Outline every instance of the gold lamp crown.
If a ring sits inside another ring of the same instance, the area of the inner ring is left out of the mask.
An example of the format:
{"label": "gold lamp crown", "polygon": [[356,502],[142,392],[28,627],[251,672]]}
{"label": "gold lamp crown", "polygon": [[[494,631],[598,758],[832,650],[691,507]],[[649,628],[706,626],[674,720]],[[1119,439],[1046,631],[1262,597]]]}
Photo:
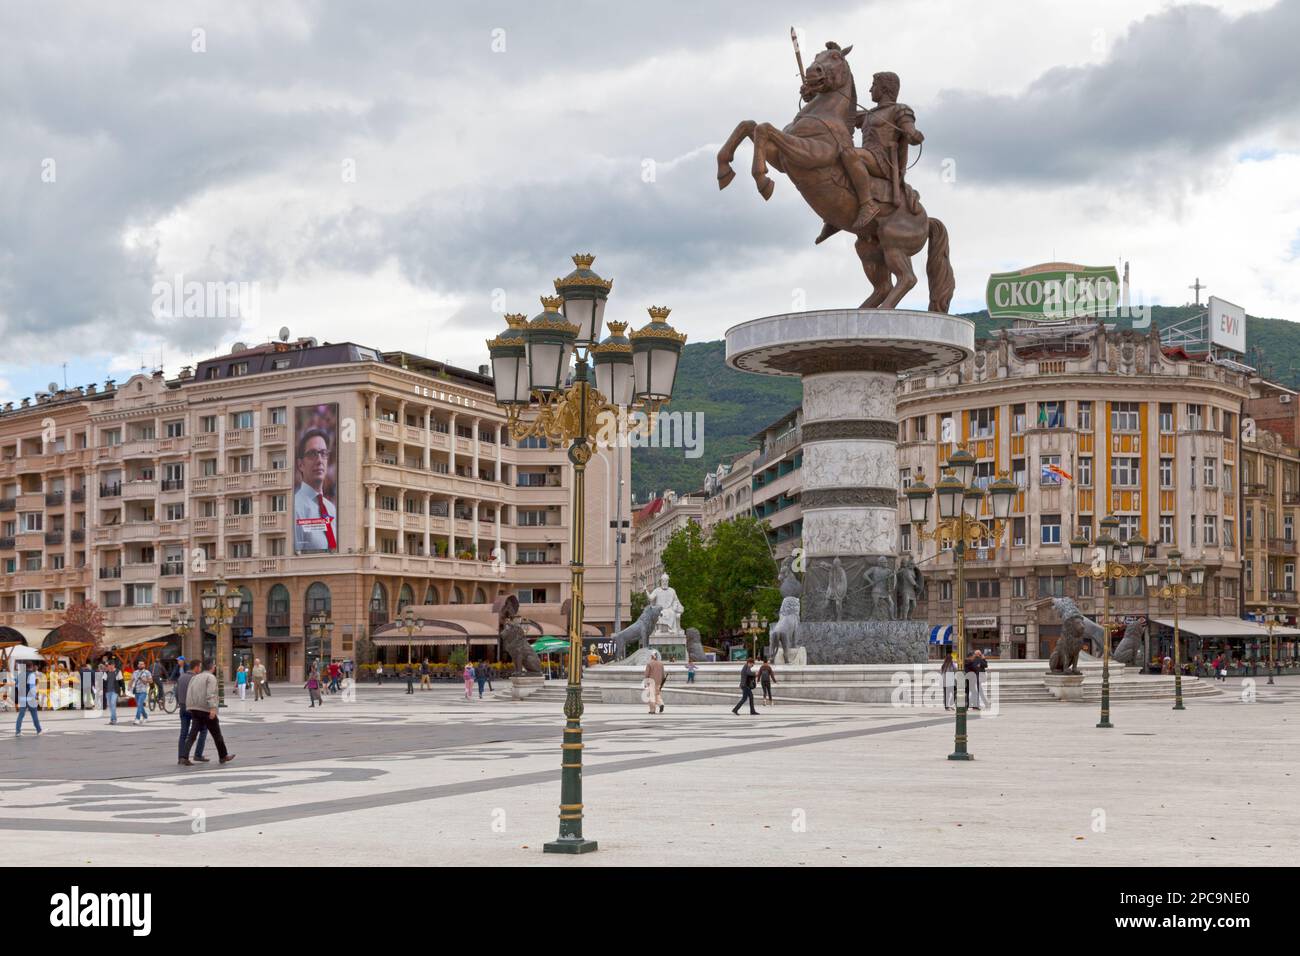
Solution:
{"label": "gold lamp crown", "polygon": [[655,306],[651,306],[648,310],[651,319],[657,321],[666,321],[671,311],[669,307]]}
{"label": "gold lamp crown", "polygon": [[542,295],[540,298],[541,303],[545,310],[555,312],[560,311],[563,305],[563,298],[557,295],[553,296]]}
{"label": "gold lamp crown", "polygon": [[528,320],[527,315],[520,313],[507,313],[504,317],[509,328],[514,328],[519,329],[526,328]]}
{"label": "gold lamp crown", "polygon": [[577,268],[582,269],[589,269],[594,262],[595,256],[589,253],[581,253],[572,255],[572,260]]}
{"label": "gold lamp crown", "polygon": [[626,323],[613,320],[607,322],[607,326],[612,336],[621,336],[627,330],[628,324]]}

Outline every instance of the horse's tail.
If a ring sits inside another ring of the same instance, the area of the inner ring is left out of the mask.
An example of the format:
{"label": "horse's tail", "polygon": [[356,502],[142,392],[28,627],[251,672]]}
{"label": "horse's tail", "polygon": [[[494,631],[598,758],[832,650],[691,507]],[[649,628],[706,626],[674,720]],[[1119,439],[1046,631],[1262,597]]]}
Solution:
{"label": "horse's tail", "polygon": [[929,311],[944,313],[948,311],[955,288],[955,276],[950,262],[948,233],[943,223],[938,218],[929,218],[928,248],[926,268],[928,289],[930,298]]}

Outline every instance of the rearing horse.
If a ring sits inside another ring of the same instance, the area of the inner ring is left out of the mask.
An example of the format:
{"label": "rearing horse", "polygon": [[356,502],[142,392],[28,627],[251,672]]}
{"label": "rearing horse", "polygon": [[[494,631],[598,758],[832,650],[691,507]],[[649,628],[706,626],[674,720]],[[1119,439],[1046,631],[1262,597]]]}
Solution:
{"label": "rearing horse", "polygon": [[851,147],[857,112],[856,87],[846,57],[852,48],[829,43],[806,70],[803,94],[808,101],[785,130],[747,119],[739,124],[718,153],[718,183],[721,190],[734,179],[733,161],[736,148],[745,137],[754,141],[752,173],[762,198],[769,200],[775,185],[766,173],[769,164],[787,175],[816,214],[832,228],[856,234],[855,249],[874,290],[860,308],[894,308],[918,282],[909,261],[929,242],[926,268],[930,311],[947,313],[956,284],[950,262],[947,229],[940,220],[928,217],[922,205],[894,195],[889,186],[878,198],[880,211],[863,229],[853,229],[859,211],[860,201],[841,163],[841,153]]}

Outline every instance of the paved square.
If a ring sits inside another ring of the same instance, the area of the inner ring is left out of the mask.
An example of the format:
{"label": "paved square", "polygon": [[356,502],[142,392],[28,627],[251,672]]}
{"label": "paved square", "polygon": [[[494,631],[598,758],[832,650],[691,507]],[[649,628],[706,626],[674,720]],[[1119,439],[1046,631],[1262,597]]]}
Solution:
{"label": "paved square", "polygon": [[580,859],[544,856],[540,846],[557,835],[560,704],[466,700],[459,685],[406,695],[403,688],[362,686],[354,703],[330,696],[322,709],[308,710],[305,692],[285,686],[263,703],[233,701],[221,718],[235,763],[176,767],[177,716],[155,714],[144,728],[64,712],[42,715],[46,734],[0,738],[0,822],[15,858],[61,865],[153,864],[195,853],[194,862],[218,865],[336,861],[357,864],[868,864],[1284,865],[1300,854],[1300,827],[1292,813],[1300,795],[1300,679],[1284,678],[1274,688],[1258,682],[1254,701],[1233,681],[1222,696],[1192,700],[1181,714],[1164,702],[1118,704],[1112,731],[1097,730],[1093,705],[1019,704],[971,721],[972,763],[949,762],[953,721],[942,710],[865,705],[770,707],[757,717],[733,716],[725,705],[678,706],[652,718],[636,705],[591,704],[584,715],[586,835],[599,841],[600,852]]}

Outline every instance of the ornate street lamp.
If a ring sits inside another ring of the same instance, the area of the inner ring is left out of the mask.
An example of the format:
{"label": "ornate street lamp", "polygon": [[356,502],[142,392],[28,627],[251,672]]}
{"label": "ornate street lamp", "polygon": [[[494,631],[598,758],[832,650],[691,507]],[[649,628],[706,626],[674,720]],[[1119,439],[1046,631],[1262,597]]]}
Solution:
{"label": "ornate street lamp", "polygon": [[[964,569],[966,548],[985,540],[999,541],[1005,532],[1014,500],[1019,489],[1015,482],[1003,474],[990,484],[987,495],[992,509],[992,519],[979,519],[980,505],[986,496],[985,491],[972,485],[976,461],[974,455],[963,444],[948,456],[943,477],[934,485],[933,494],[937,500],[939,517],[932,532],[925,529],[932,490],[920,475],[906,491],[910,519],[919,540],[954,541],[956,604],[956,644],[959,668],[965,665],[965,614]],[[967,750],[968,736],[967,729],[968,687],[963,678],[957,702],[953,752],[948,755],[949,760],[971,760],[975,757]]]}
{"label": "ornate street lamp", "polygon": [[201,603],[204,613],[205,622],[217,629],[216,667],[218,686],[219,707],[225,708],[224,685],[227,662],[227,644],[230,638],[230,624],[240,608],[242,598],[239,590],[230,588],[223,577],[218,577],[212,589],[202,592]]}
{"label": "ornate street lamp", "polygon": [[769,625],[768,620],[764,617],[760,619],[756,611],[752,609],[748,616],[741,621],[742,630],[751,638],[751,656],[757,657],[756,643],[758,636],[766,631]]}
{"label": "ornate street lamp", "polygon": [[[566,689],[559,838],[544,845],[544,852],[583,853],[597,850],[597,842],[583,837],[581,692],[585,513],[585,469],[606,416],[619,416],[619,406],[640,406],[651,414],[671,398],[681,351],[686,337],[667,324],[668,308],[652,307],[650,324],[624,338],[625,324],[609,322],[610,337],[597,343],[611,284],[590,269],[595,257],[588,254],[574,255],[575,271],[555,281],[556,297],[542,297],[544,311],[522,328],[516,316],[506,331],[488,343],[495,373],[508,376],[510,384],[496,383],[497,403],[506,409],[510,434],[515,441],[542,436],[554,445],[568,444],[574,479],[573,489],[568,684]],[[577,357],[571,384],[568,380],[571,360]],[[525,370],[518,363],[521,337]]]}
{"label": "ornate street lamp", "polygon": [[315,637],[321,650],[321,657],[327,656],[324,652],[327,647],[331,649],[331,653],[327,655],[332,657],[332,646],[331,640],[334,624],[329,614],[323,611],[318,611],[310,617],[309,626],[312,636]]}
{"label": "ornate street lamp", "polygon": [[1277,659],[1275,643],[1275,629],[1279,624],[1279,613],[1277,609],[1271,606],[1266,609],[1264,623],[1268,633],[1269,645],[1268,684],[1274,685],[1274,673],[1277,668]]}
{"label": "ornate street lamp", "polygon": [[509,328],[487,343],[491,360],[496,402],[500,406],[526,405],[530,399],[528,366],[525,343],[528,318],[522,314],[507,314],[505,318]]}
{"label": "ornate street lamp", "polygon": [[[1096,542],[1091,563],[1085,558],[1090,542],[1081,534],[1072,539],[1071,546],[1072,561],[1078,578],[1089,578],[1098,583],[1102,591],[1102,610],[1098,622],[1103,630],[1103,661],[1100,721],[1095,726],[1104,730],[1115,727],[1110,720],[1110,693],[1109,674],[1111,621],[1109,614],[1109,598],[1112,579],[1136,577],[1143,572],[1137,567],[1124,564],[1118,557],[1126,550],[1131,554],[1135,553],[1131,543],[1126,548],[1118,539],[1119,518],[1109,515],[1099,521],[1100,533]],[[1145,554],[1145,541],[1140,541],[1141,554]]]}
{"label": "ornate street lamp", "polygon": [[[170,617],[170,625],[172,629],[181,639],[182,651],[182,657],[184,654],[184,650],[187,639],[193,628],[195,622],[188,608],[183,608],[178,612],[173,612]],[[200,650],[199,659],[202,655]]]}
{"label": "ornate street lamp", "polygon": [[419,623],[417,620],[412,606],[407,605],[402,618],[401,626],[408,638],[408,668],[413,665],[412,650],[412,642],[414,633],[419,629]]}
{"label": "ornate street lamp", "polygon": [[1205,573],[1205,567],[1197,565],[1185,570],[1191,584],[1183,584],[1184,569],[1181,560],[1181,552],[1172,549],[1169,553],[1164,574],[1165,584],[1161,587],[1159,569],[1154,565],[1148,565],[1143,571],[1147,586],[1158,598],[1169,600],[1173,602],[1174,624],[1173,646],[1174,650],[1175,701],[1172,710],[1184,710],[1181,679],[1181,641],[1179,623],[1179,599],[1188,596],[1201,596]]}

